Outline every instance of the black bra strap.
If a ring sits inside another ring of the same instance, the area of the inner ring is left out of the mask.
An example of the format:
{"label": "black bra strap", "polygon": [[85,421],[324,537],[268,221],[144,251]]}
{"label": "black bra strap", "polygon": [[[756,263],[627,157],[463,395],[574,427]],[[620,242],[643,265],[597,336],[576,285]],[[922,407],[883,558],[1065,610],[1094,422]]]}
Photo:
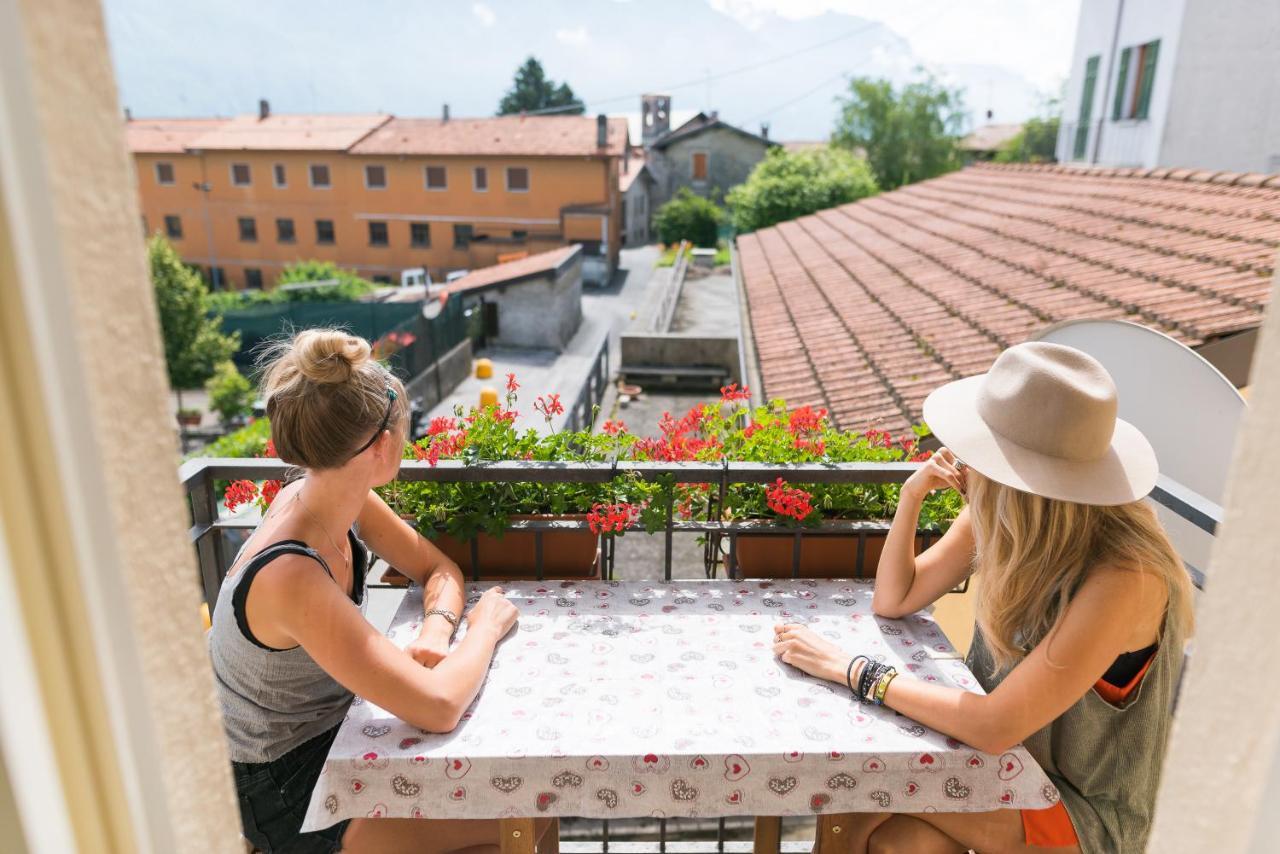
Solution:
{"label": "black bra strap", "polygon": [[232,605],[236,622],[243,636],[252,643],[266,651],[284,651],[280,649],[265,645],[254,636],[248,624],[246,606],[250,586],[259,571],[280,555],[293,554],[308,557],[318,562],[332,580],[334,577],[328,565],[318,553],[299,540],[285,540],[270,545],[254,556],[240,571],[243,576],[238,582],[233,592]]}

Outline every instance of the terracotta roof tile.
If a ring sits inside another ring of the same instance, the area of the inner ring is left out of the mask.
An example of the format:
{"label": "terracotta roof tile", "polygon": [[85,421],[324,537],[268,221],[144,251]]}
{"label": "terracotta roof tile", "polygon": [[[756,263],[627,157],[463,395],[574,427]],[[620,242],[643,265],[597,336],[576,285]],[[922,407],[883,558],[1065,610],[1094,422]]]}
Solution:
{"label": "terracotta roof tile", "polygon": [[191,140],[198,138],[229,120],[218,118],[202,118],[200,119],[150,119],[130,120],[126,122],[126,140],[129,150],[134,153],[181,153],[185,152]]}
{"label": "terracotta roof tile", "polygon": [[[592,116],[526,116],[513,115],[500,117],[439,119],[415,118],[394,118],[352,148],[351,153],[364,155],[487,156],[588,156],[600,153],[597,143],[597,118]],[[608,119],[606,153],[618,156],[623,155],[628,139],[626,118]]]}
{"label": "terracotta roof tile", "polygon": [[212,150],[279,150],[302,151],[344,151],[390,119],[388,114],[273,114],[261,119],[256,115],[239,115],[221,123],[206,133],[189,141],[187,147]]}
{"label": "terracotta roof tile", "polygon": [[553,272],[557,273],[581,251],[581,246],[571,245],[473,271],[451,283],[446,290],[448,294],[512,284]]}
{"label": "terracotta roof tile", "polygon": [[919,418],[922,399],[941,382],[985,371],[1002,348],[1022,341],[1051,323],[1081,317],[1129,319],[1155,327],[1190,345],[1258,326],[1270,296],[1270,279],[1280,247],[1280,178],[1189,170],[1141,170],[1020,165],[975,167],[738,237],[738,249],[765,394],[801,404],[826,406],[839,426],[861,430],[870,424],[899,432]]}

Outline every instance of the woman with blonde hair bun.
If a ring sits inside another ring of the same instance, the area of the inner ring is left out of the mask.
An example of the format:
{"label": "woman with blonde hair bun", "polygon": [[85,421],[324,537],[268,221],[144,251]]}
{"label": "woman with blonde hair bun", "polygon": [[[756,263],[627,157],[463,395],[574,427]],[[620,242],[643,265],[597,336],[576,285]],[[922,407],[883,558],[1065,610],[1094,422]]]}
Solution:
{"label": "woman with blonde hair bun", "polygon": [[[1145,850],[1184,647],[1192,628],[1192,592],[1186,570],[1144,498],[1157,482],[1157,462],[1151,446],[1135,427],[1117,418],[1116,386],[1100,362],[1073,348],[1037,341],[1002,352],[988,373],[948,384],[934,391],[924,403],[925,422],[946,445],[905,482],[876,577],[873,608],[880,617],[901,618],[928,606],[973,573],[978,580],[976,630],[968,661],[986,695],[929,684],[865,656],[853,656],[801,625],[778,625],[774,650],[784,662],[848,688],[859,701],[883,705],[987,753],[1001,754],[1021,741],[1053,782],[1061,798],[1050,809],[973,813],[859,814],[850,827],[849,850],[857,852],[1139,852]],[[923,498],[938,487],[956,489],[968,502],[944,537],[918,557],[913,554],[913,538]]]}
{"label": "woman with blonde hair bun", "polygon": [[[498,643],[516,623],[517,611],[495,586],[470,608],[466,635],[450,652],[450,643],[463,612],[463,579],[457,566],[391,511],[372,489],[396,477],[405,448],[408,414],[402,383],[371,357],[368,342],[339,330],[314,328],[276,345],[264,356],[264,392],[275,450],[283,461],[299,468],[304,475],[283,487],[229,571],[217,599],[209,645],[247,840],[262,852],[418,852],[497,847],[497,822],[352,819],[317,832],[299,833],[316,779],[355,693],[427,732],[450,732],[477,695]],[[365,620],[364,578],[371,557],[366,544],[422,586],[424,616],[420,635],[403,651]]]}

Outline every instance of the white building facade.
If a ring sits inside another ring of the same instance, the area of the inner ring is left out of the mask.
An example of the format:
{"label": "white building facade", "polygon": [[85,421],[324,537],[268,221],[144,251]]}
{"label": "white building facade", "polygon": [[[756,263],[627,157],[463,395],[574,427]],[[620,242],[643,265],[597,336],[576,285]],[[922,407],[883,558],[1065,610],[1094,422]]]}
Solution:
{"label": "white building facade", "polygon": [[1280,172],[1280,3],[1275,0],[1082,0],[1070,78],[1065,95],[1056,156],[1062,162],[1153,168],[1158,166],[1245,172]]}

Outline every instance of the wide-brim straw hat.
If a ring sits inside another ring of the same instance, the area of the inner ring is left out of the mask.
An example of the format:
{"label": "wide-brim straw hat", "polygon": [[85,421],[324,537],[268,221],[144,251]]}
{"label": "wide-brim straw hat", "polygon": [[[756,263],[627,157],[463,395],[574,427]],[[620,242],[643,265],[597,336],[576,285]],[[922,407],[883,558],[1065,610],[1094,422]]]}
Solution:
{"label": "wide-brim straw hat", "polygon": [[967,465],[996,482],[1040,496],[1089,505],[1109,506],[1137,501],[1150,493],[1158,478],[1158,462],[1151,444],[1135,426],[1116,417],[1118,405],[1115,382],[1100,362],[1076,348],[1044,342],[1026,342],[1003,351],[986,374],[955,381],[935,390],[924,402],[923,419],[933,433]]}

